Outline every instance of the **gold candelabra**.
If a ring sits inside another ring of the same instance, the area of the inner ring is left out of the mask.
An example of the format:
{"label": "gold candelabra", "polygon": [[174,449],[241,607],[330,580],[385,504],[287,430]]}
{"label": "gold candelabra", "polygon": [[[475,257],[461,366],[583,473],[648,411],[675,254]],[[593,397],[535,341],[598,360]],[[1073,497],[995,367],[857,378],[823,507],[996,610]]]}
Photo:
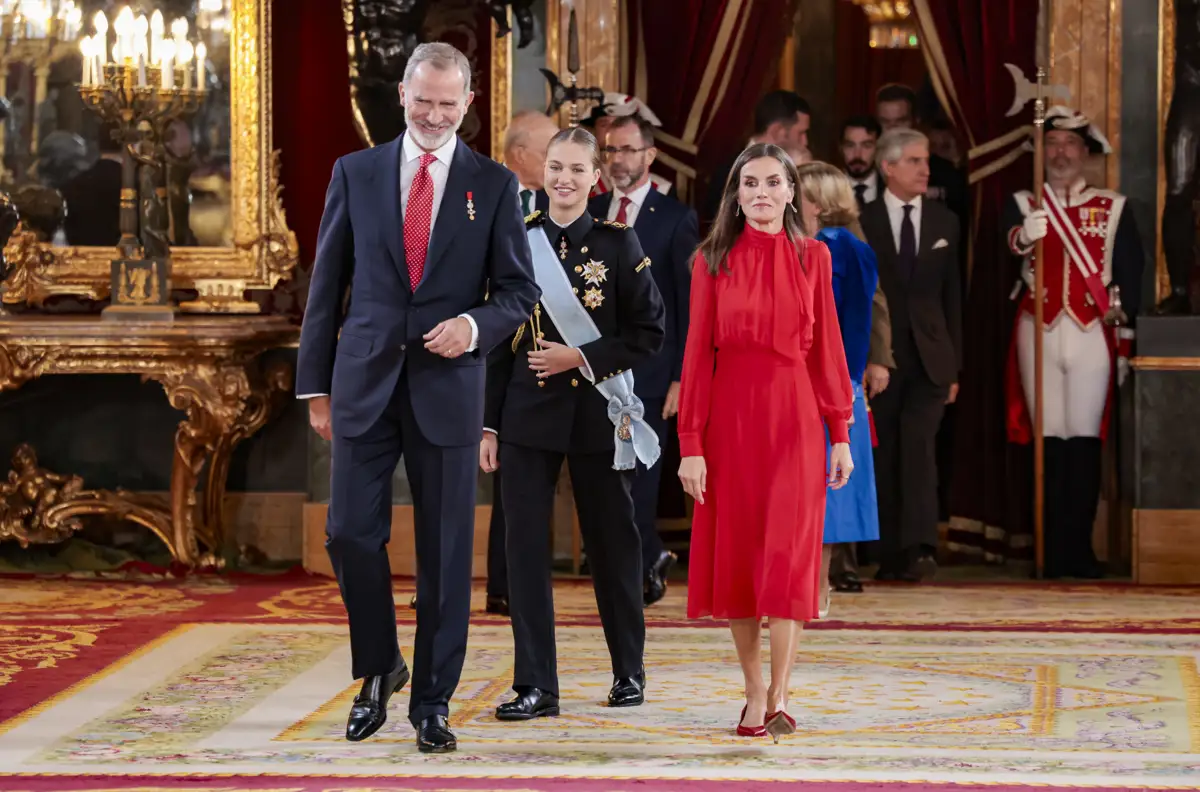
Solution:
{"label": "gold candelabra", "polygon": [[114,62],[107,62],[107,23],[102,14],[96,16],[97,35],[82,40],[83,66],[79,92],[83,102],[111,127],[113,136],[121,146],[123,179],[120,197],[120,222],[119,259],[112,261],[112,304],[104,315],[134,313],[138,318],[174,316],[169,304],[169,224],[165,170],[166,151],[164,143],[169,124],[196,113],[205,98],[205,45],[192,46],[186,39],[186,22],[177,21],[172,27],[176,40],[164,39],[161,15],[157,11],[149,23],[143,15],[135,21],[127,7],[116,19]]}

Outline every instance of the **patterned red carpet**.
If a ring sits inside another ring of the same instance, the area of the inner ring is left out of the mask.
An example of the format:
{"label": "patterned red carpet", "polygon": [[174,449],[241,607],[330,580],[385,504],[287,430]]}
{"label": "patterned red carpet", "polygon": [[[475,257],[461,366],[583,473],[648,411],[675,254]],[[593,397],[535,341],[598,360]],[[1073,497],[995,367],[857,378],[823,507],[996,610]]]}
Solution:
{"label": "patterned red carpet", "polygon": [[[1200,787],[1200,597],[1195,589],[1027,585],[883,586],[835,598],[831,620],[814,625],[801,647],[791,699],[801,730],[778,746],[735,738],[731,733],[740,702],[740,679],[724,627],[684,620],[684,587],[676,584],[665,601],[648,611],[648,705],[615,713],[601,704],[610,680],[589,583],[569,580],[556,585],[564,716],[517,727],[494,722],[490,710],[505,697],[511,673],[511,635],[505,619],[482,614],[483,592],[478,590],[467,667],[451,719],[461,742],[459,754],[442,758],[418,755],[403,715],[407,693],[396,696],[387,726],[368,743],[347,744],[340,735],[351,696],[343,609],[332,581],[290,574],[174,579],[146,575],[0,579],[0,789],[4,792],[192,791],[197,792],[302,792],[432,790],[639,790],[961,790],[983,784],[993,792],[1032,785],[1095,789]],[[396,594],[406,655],[412,638],[411,583],[397,581]]]}

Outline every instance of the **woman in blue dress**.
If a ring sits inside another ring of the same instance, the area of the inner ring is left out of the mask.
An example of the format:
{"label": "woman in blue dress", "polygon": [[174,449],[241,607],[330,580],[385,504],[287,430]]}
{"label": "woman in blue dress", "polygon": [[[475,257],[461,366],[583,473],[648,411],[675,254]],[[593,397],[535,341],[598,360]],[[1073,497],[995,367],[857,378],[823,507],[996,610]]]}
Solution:
{"label": "woman in blue dress", "polygon": [[827,493],[820,591],[824,592],[820,608],[821,619],[828,615],[830,598],[829,569],[833,545],[877,540],[880,536],[869,416],[863,384],[871,332],[872,304],[878,280],[876,255],[863,240],[858,218],[858,208],[849,179],[837,167],[821,162],[810,162],[798,166],[799,183],[804,231],[829,247],[833,266],[833,288],[837,313],[854,394],[853,418],[850,433],[851,454],[858,464],[849,482],[839,490],[831,490]]}

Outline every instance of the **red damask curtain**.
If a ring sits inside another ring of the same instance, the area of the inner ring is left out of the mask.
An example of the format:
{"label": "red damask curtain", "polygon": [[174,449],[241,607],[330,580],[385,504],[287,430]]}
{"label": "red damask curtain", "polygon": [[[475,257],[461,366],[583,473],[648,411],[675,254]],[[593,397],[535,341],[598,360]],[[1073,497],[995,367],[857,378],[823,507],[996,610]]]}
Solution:
{"label": "red damask curtain", "polygon": [[674,180],[684,200],[691,200],[706,186],[708,170],[740,149],[751,132],[753,109],[767,82],[775,77],[783,45],[792,27],[797,0],[690,0],[685,10],[664,11],[662,0],[626,0],[626,58],[623,70],[625,91],[642,99],[663,122],[657,145],[661,153],[657,164]]}
{"label": "red damask curtain", "polygon": [[951,497],[951,523],[948,541],[951,552],[968,560],[998,562],[1011,557],[1032,557],[1031,460],[1029,449],[1008,444],[1005,431],[1004,379],[1006,356],[1016,305],[1008,298],[1017,274],[1004,250],[1000,220],[1003,204],[1016,190],[1028,188],[1032,180],[1032,158],[1023,149],[1030,131],[1031,105],[1012,117],[1005,116],[1015,97],[1014,81],[1005,64],[1012,64],[1031,80],[1035,72],[1035,45],[1039,0],[913,0],[924,50],[935,88],[946,111],[968,139],[974,214],[971,278],[964,313],[964,369],[957,409],[955,464]]}

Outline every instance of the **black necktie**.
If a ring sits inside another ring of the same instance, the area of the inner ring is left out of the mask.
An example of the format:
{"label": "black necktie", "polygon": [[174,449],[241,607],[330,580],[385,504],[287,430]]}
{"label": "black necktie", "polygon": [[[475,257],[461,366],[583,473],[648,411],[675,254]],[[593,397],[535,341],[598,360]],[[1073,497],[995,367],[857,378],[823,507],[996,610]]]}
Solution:
{"label": "black necktie", "polygon": [[904,215],[901,221],[900,232],[900,244],[898,254],[899,273],[906,278],[910,277],[916,264],[917,251],[915,227],[911,217],[914,207],[910,204],[903,205]]}
{"label": "black necktie", "polygon": [[532,195],[532,191],[528,189],[524,189],[520,191],[520,197],[522,205],[522,210],[524,215],[527,216],[531,213],[531,206],[530,202]]}
{"label": "black necktie", "polygon": [[857,203],[860,210],[866,205],[865,195],[867,190],[867,185],[863,183],[854,184],[854,192]]}

